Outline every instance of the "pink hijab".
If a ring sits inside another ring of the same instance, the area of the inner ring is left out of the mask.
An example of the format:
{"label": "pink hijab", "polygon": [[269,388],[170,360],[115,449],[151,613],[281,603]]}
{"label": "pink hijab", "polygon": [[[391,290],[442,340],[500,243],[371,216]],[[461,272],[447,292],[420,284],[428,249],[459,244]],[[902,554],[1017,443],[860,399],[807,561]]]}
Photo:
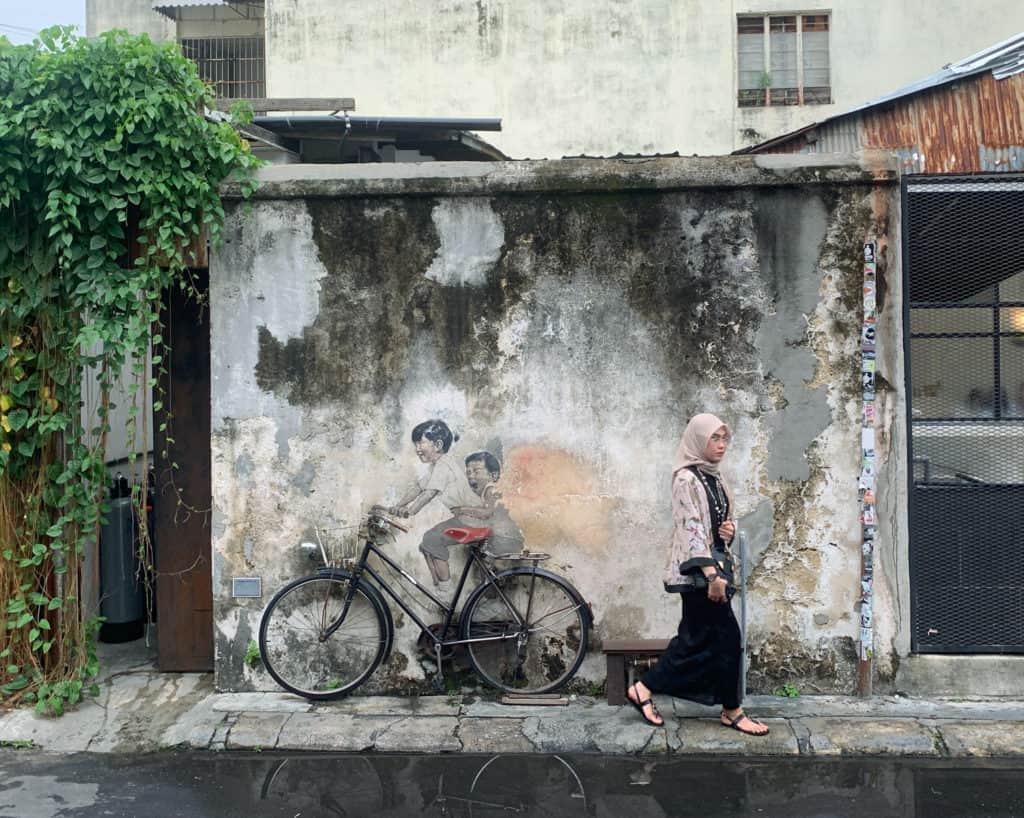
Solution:
{"label": "pink hijab", "polygon": [[720,427],[725,426],[728,432],[728,426],[714,415],[707,413],[702,413],[691,418],[683,434],[675,456],[673,468],[673,478],[680,469],[695,465],[703,471],[718,475],[718,464],[709,462],[706,457],[705,453],[711,437]]}

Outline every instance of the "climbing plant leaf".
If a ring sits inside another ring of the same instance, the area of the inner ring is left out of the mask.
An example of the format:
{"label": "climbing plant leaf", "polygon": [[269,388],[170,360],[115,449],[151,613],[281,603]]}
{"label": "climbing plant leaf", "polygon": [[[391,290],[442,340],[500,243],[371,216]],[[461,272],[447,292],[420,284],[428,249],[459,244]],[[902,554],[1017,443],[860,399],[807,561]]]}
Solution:
{"label": "climbing plant leaf", "polygon": [[[96,631],[95,611],[85,609],[77,562],[97,543],[107,477],[104,453],[109,426],[111,389],[127,363],[165,359],[159,321],[163,293],[170,287],[190,288],[189,249],[218,238],[223,211],[217,188],[227,178],[239,179],[250,190],[256,161],[229,121],[213,114],[212,93],[176,45],[116,31],[85,40],[64,27],[44,30],[32,44],[15,46],[0,36],[0,545],[0,611],[0,648],[8,659],[0,675],[0,696],[7,700],[28,699],[44,712],[58,713],[77,701],[97,666],[90,643]],[[101,393],[83,401],[83,375],[90,370],[96,374]],[[130,441],[144,412],[135,407],[126,414]]]}

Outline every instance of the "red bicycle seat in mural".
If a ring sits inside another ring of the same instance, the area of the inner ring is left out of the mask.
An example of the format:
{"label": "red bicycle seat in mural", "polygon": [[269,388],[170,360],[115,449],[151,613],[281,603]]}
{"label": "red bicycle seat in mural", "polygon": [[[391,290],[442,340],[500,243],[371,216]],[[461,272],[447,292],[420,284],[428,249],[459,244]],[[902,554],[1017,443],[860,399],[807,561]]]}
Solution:
{"label": "red bicycle seat in mural", "polygon": [[484,527],[478,528],[470,527],[468,528],[450,528],[445,530],[445,535],[453,539],[460,544],[466,544],[482,540],[490,536],[493,531],[489,528]]}

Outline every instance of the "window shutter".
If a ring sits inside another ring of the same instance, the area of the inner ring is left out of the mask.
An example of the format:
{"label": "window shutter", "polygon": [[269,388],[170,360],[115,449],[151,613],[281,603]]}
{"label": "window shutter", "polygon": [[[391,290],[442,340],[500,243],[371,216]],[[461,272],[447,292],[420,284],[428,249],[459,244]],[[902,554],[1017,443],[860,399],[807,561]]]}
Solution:
{"label": "window shutter", "polygon": [[761,78],[765,70],[763,18],[739,18],[738,25],[738,52],[739,88],[745,90],[758,89],[762,88]]}
{"label": "window shutter", "polygon": [[797,65],[797,22],[795,16],[770,17],[770,63],[771,85],[770,92],[772,105],[790,105],[799,103],[799,83]]}
{"label": "window shutter", "polygon": [[806,15],[803,19],[802,47],[805,96],[805,102],[809,104],[826,104],[831,101],[830,84],[828,15]]}
{"label": "window shutter", "polygon": [[760,106],[765,105],[765,91],[762,80],[765,70],[764,29],[764,17],[738,17],[738,103],[741,107]]}

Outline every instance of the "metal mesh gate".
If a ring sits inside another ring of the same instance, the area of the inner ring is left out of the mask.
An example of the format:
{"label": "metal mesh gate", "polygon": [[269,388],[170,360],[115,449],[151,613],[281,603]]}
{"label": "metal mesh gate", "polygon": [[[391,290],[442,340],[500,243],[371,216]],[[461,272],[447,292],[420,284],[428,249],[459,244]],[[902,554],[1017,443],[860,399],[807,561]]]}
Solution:
{"label": "metal mesh gate", "polygon": [[910,567],[912,610],[912,650],[924,653],[1024,653],[1024,176],[1004,174],[993,177],[909,177],[903,184],[908,399],[912,472],[910,496]]}

